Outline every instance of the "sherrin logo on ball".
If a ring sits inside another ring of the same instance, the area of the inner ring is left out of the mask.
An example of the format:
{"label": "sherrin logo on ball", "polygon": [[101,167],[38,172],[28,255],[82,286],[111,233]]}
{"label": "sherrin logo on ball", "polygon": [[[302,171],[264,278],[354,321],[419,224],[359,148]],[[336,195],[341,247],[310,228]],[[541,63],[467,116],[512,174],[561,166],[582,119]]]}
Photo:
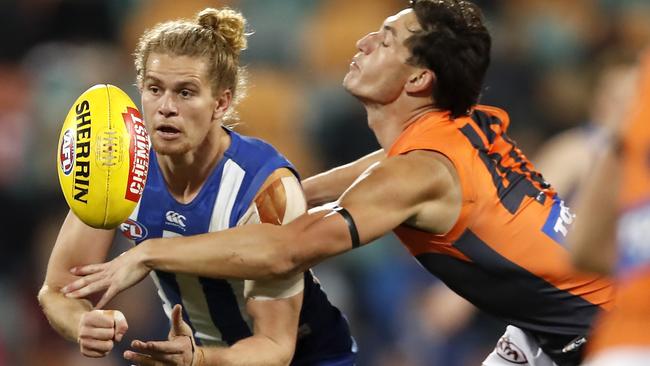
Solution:
{"label": "sherrin logo on ball", "polygon": [[92,87],[83,93],[72,106],[63,124],[59,141],[57,160],[59,181],[66,200],[71,209],[84,223],[96,228],[113,229],[127,219],[137,204],[144,189],[149,165],[150,140],[138,109],[125,92],[115,86],[107,84],[100,84]]}

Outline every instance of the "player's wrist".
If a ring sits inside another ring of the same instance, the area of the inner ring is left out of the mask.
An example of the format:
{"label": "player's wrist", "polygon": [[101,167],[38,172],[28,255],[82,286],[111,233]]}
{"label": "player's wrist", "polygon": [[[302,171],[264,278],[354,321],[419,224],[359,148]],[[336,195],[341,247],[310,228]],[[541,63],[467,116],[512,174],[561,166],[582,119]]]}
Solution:
{"label": "player's wrist", "polygon": [[203,347],[198,347],[194,346],[194,342],[192,340],[193,348],[193,354],[191,366],[206,366],[204,350]]}
{"label": "player's wrist", "polygon": [[139,251],[138,256],[138,261],[150,270],[154,270],[155,265],[156,249],[156,243],[154,243],[160,239],[148,239],[141,243],[135,248]]}

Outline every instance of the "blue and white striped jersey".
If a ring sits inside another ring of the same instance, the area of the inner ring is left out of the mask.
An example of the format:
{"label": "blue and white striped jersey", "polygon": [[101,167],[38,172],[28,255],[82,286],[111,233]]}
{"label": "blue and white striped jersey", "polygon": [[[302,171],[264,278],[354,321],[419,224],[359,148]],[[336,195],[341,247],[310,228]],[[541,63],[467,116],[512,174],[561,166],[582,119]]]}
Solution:
{"label": "blue and white striped jersey", "polygon": [[[258,191],[271,173],[282,167],[295,171],[292,165],[270,145],[261,140],[240,135],[233,131],[227,130],[231,137],[231,144],[196,197],[188,204],[180,204],[170,194],[160,171],[155,153],[151,152],[150,169],[142,198],[130,218],[121,227],[123,233],[137,244],[151,238],[194,235],[221,230],[236,226],[253,201]],[[166,314],[170,316],[173,305],[179,303],[183,305],[183,318],[193,329],[197,343],[207,345],[231,345],[241,339],[252,335],[253,326],[245,309],[244,280],[215,279],[155,270],[152,274]],[[317,360],[351,352],[354,347],[346,320],[339,310],[330,303],[319,284],[308,270],[305,274],[305,284],[303,305],[301,309],[299,335],[293,365],[306,365]]]}

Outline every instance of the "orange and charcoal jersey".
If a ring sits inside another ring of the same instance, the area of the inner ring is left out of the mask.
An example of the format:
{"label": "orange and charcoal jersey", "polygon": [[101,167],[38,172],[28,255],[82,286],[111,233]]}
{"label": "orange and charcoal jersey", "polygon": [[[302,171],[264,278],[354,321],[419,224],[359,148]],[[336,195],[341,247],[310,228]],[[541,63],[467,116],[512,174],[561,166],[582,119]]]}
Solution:
{"label": "orange and charcoal jersey", "polygon": [[602,316],[596,324],[593,337],[588,346],[589,354],[595,354],[605,349],[622,346],[626,347],[633,346],[650,347],[650,270],[650,50],[641,61],[637,93],[630,109],[624,139],[622,155],[622,169],[617,239],[618,261],[616,270],[617,290],[615,304],[612,311]]}
{"label": "orange and charcoal jersey", "polygon": [[539,342],[543,349],[546,340],[555,336],[564,340],[587,334],[594,316],[602,308],[608,309],[612,302],[612,287],[609,279],[577,272],[572,266],[569,252],[562,243],[575,217],[506,134],[509,118],[502,109],[478,105],[469,116],[451,119],[449,112],[431,112],[410,125],[398,138],[389,151],[388,156],[404,154],[414,150],[431,150],[446,156],[453,164],[459,177],[462,191],[462,208],[456,223],[446,235],[436,235],[402,224],[394,232],[422,265],[456,292],[481,309],[502,319],[508,323],[540,336]]}

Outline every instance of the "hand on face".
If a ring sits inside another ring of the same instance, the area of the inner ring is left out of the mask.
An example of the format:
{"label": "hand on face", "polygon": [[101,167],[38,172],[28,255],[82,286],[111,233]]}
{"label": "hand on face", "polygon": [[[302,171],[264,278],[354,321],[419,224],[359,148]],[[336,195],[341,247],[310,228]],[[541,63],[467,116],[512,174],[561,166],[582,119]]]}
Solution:
{"label": "hand on face", "polygon": [[103,295],[95,307],[95,309],[102,309],[111,299],[124,290],[140,282],[151,270],[140,260],[138,247],[134,247],[109,262],[72,268],[70,273],[83,277],[63,287],[61,290],[66,297],[73,298],[84,298],[94,293],[105,291]]}
{"label": "hand on face", "polygon": [[121,312],[114,310],[93,310],[82,315],[79,324],[79,332],[78,341],[80,348],[80,352],[85,356],[95,358],[104,357],[111,351],[114,346],[114,342],[119,342],[128,329],[128,325],[125,317]]}
{"label": "hand on face", "polygon": [[[183,321],[182,316],[182,306],[177,304],[172,311],[171,327],[167,341],[152,341],[144,342],[137,340],[132,341],[131,347],[136,351],[124,351],[124,358],[134,363],[138,366],[157,366],[162,365],[185,366],[198,366],[202,364],[198,356],[195,360],[195,353],[196,347],[191,329],[188,324]],[[202,355],[199,351],[196,355]]]}

